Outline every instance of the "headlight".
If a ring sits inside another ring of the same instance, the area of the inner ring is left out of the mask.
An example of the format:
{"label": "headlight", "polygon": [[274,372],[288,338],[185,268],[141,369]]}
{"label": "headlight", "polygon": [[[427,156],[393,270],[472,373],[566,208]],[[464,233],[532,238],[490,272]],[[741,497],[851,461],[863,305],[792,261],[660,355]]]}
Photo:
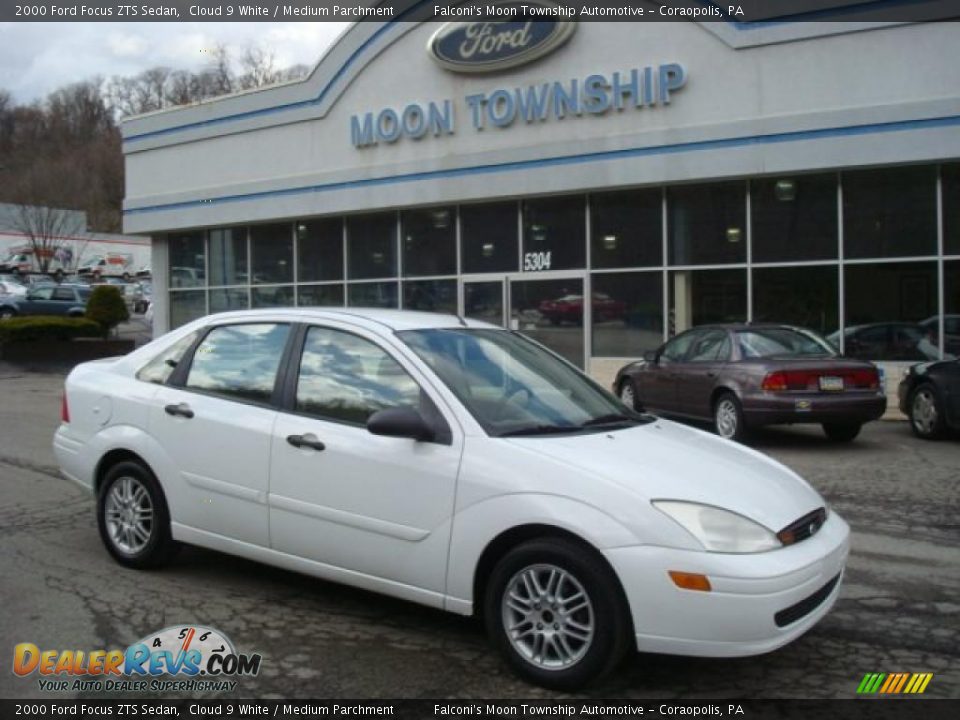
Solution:
{"label": "headlight", "polygon": [[652,503],[656,508],[670,517],[694,536],[707,551],[723,553],[756,553],[768,551],[782,546],[774,533],[757,523],[733,512],[712,506],[680,501],[659,500]]}

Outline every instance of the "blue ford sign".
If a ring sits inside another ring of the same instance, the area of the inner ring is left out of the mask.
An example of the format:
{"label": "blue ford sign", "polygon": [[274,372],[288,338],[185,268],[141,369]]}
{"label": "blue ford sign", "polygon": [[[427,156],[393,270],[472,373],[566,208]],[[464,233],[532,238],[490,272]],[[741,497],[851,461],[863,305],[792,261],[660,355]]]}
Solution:
{"label": "blue ford sign", "polygon": [[435,61],[447,70],[468,73],[489,72],[513,67],[530,62],[551,52],[568,40],[576,28],[576,22],[567,20],[528,20],[538,10],[547,11],[558,6],[543,0],[528,0],[524,3],[508,3],[495,6],[499,15],[521,19],[484,22],[452,22],[444,24],[428,41],[428,51]]}

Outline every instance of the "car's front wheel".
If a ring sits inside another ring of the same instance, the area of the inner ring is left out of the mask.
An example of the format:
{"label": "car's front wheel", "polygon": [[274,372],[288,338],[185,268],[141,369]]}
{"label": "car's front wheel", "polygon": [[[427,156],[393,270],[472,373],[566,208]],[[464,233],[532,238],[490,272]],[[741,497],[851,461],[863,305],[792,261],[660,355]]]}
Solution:
{"label": "car's front wheel", "polygon": [[627,378],[622,381],[620,386],[619,393],[620,400],[624,405],[632,410],[638,410],[638,402],[636,388],[634,383],[631,379]]}
{"label": "car's front wheel", "polygon": [[164,496],[159,484],[151,472],[139,462],[128,461],[115,464],[107,473],[98,492],[97,515],[99,532],[108,551],[121,564],[129,567],[144,568],[160,566],[170,559],[179,545],[171,537],[169,515]]}
{"label": "car's front wheel", "polygon": [[935,389],[931,383],[927,382],[917,386],[913,391],[908,406],[908,413],[911,429],[916,436],[925,439],[937,439],[943,436],[945,430],[943,415],[940,402]]}
{"label": "car's front wheel", "polygon": [[619,586],[611,571],[594,553],[571,541],[558,538],[544,538],[523,543],[506,554],[495,567],[487,587],[484,609],[488,632],[514,669],[528,681],[553,689],[573,689],[599,677],[614,668],[628,649],[632,636],[628,609]]}

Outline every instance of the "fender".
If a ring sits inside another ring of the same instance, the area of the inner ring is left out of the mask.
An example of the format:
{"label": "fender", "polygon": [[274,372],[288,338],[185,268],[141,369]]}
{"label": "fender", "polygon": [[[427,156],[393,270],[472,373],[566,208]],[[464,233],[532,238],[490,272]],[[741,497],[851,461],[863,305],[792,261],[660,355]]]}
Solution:
{"label": "fender", "polygon": [[588,504],[563,496],[544,493],[501,494],[474,504],[457,513],[454,518],[449,552],[445,606],[448,610],[465,614],[472,612],[474,575],[481,555],[490,542],[506,531],[522,525],[548,525],[562,529],[580,538],[597,549],[640,544],[636,535],[608,514]]}

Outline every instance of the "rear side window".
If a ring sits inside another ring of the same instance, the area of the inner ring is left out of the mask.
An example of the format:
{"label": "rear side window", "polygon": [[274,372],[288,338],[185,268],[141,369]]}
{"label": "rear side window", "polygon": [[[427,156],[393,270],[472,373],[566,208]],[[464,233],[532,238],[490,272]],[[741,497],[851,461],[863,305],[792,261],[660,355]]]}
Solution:
{"label": "rear side window", "polygon": [[185,385],[187,389],[201,390],[230,398],[268,404],[272,395],[278,369],[289,334],[289,324],[259,323],[255,324],[222,326],[213,329],[205,337],[195,351]]}
{"label": "rear side window", "polygon": [[73,289],[69,288],[56,288],[53,293],[52,298],[53,300],[68,301],[75,302],[75,295]]}
{"label": "rear side window", "polygon": [[340,422],[364,424],[372,414],[383,409],[403,406],[416,408],[420,406],[420,387],[394,359],[376,344],[350,333],[326,328],[314,327],[308,331],[301,361],[296,396],[296,411]]}
{"label": "rear side window", "polygon": [[197,339],[199,332],[194,332],[185,336],[169,347],[140,369],[136,376],[141,381],[164,385],[183,358],[185,354]]}

